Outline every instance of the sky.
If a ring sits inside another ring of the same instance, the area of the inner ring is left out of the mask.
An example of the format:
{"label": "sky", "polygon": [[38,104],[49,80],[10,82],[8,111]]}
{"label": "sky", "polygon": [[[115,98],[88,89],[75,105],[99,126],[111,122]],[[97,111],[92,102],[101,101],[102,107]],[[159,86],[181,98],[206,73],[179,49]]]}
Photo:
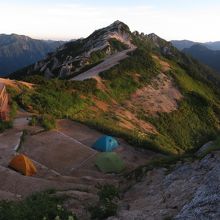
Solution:
{"label": "sky", "polygon": [[9,34],[13,33],[27,35],[34,38],[41,39],[66,40],[74,39],[82,37],[86,37],[95,30],[109,25],[116,20],[122,21],[128,25],[132,31],[137,30],[146,34],[154,33],[167,40],[176,40],[187,39],[200,42],[213,41],[220,41],[220,0],[111,0],[107,1],[103,0],[28,0],[0,0],[0,33],[4,33]]}

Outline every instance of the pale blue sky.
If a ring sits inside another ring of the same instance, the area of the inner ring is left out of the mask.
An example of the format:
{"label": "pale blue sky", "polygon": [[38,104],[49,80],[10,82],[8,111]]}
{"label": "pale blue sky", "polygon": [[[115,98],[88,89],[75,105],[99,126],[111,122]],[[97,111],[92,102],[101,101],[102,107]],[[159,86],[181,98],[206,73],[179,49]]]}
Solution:
{"label": "pale blue sky", "polygon": [[129,25],[132,31],[137,30],[147,34],[153,32],[168,40],[175,39],[188,39],[196,41],[213,41],[220,40],[220,30],[219,26],[220,22],[220,0],[132,0],[113,0],[109,1],[99,0],[95,0],[91,1],[87,0],[21,0],[0,0],[0,18],[1,22],[0,29],[0,33],[15,33],[28,35],[32,37],[44,39],[57,39],[64,40],[87,36],[96,29],[109,25],[116,20],[120,20]]}
{"label": "pale blue sky", "polygon": [[[168,7],[172,6],[176,7],[183,6],[181,7],[188,6],[196,6],[196,7],[204,5],[209,6],[212,4],[219,4],[219,0],[134,0],[113,0],[109,1],[99,0],[61,0],[34,0],[36,1],[30,0],[7,0],[7,3],[14,3],[19,4],[23,3],[32,5],[37,4],[42,4],[49,3],[47,4],[62,3],[66,3],[71,4],[80,3],[88,5],[95,5],[93,4],[100,5],[115,5],[113,6],[122,5],[130,5],[143,4],[154,5],[158,7],[164,7],[168,6]],[[1,0],[0,2],[6,2]]]}

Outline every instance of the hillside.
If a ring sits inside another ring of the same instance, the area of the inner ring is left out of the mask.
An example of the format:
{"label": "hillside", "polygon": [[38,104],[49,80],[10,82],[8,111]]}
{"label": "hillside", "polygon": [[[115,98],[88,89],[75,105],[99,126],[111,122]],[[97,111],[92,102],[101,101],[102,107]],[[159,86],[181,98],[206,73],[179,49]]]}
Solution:
{"label": "hillside", "polygon": [[207,47],[200,44],[195,44],[197,45],[194,45],[189,48],[187,48],[183,49],[183,52],[187,54],[192,56],[192,57],[209,66],[215,70],[219,72],[220,72],[220,62],[219,64],[220,56],[220,50],[212,50],[207,48]]}
{"label": "hillside", "polygon": [[209,42],[205,43],[208,48],[212,50],[220,50],[220,41],[215,41],[217,42]]}
{"label": "hillside", "polygon": [[38,61],[39,60],[43,59],[48,53],[53,51],[62,44],[62,42],[54,41],[48,41],[32,39],[32,38],[26,36],[13,34],[9,35],[4,34],[0,34],[0,76],[6,75],[26,66],[27,66]]}
{"label": "hillside", "polygon": [[[144,35],[137,32],[131,33],[128,26],[116,20],[112,25],[96,31],[87,38],[66,44],[44,60],[38,62],[34,65],[11,75],[12,78],[21,78],[40,85],[36,90],[22,94],[17,98],[20,105],[27,110],[51,115],[56,118],[70,118],[92,126],[98,129],[126,139],[130,143],[135,146],[171,154],[181,154],[194,150],[218,133],[219,125],[219,77],[208,68],[203,66],[177,50],[169,43],[154,34]],[[112,63],[106,61],[121,53],[128,54],[119,61]],[[44,79],[58,77],[71,80]],[[95,72],[87,77],[83,77],[88,71]],[[87,80],[79,82],[80,77]],[[101,64],[106,68],[100,68]]]}
{"label": "hillside", "polygon": [[171,42],[173,46],[182,51],[183,49],[188,48],[189,48],[195,44],[197,43],[192,41],[186,40],[172,40]]}

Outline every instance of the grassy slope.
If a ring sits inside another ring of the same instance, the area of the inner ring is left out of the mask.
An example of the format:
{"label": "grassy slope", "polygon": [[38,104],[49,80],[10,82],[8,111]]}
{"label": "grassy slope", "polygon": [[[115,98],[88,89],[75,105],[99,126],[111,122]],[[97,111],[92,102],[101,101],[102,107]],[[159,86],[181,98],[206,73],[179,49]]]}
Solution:
{"label": "grassy slope", "polygon": [[[95,100],[100,100],[108,104],[115,103],[122,106],[124,101],[128,100],[131,94],[139,88],[149,84],[151,81],[161,70],[158,63],[154,62],[150,54],[152,51],[148,42],[140,43],[137,38],[135,42],[140,48],[131,53],[130,57],[111,69],[102,73],[101,76],[107,91],[97,89],[95,80],[87,80],[83,82],[73,82],[57,80],[45,80],[39,77],[30,77],[26,80],[40,84],[35,91],[23,93],[17,97],[18,102],[24,107],[30,110],[43,114],[47,113],[57,118],[61,118],[65,117],[80,121],[110,134],[122,137],[135,146],[153,149],[173,154],[183,153],[197,148],[202,144],[214,136],[218,133],[220,112],[219,103],[219,95],[217,90],[213,88],[217,85],[211,77],[210,81],[204,70],[200,65],[177,54],[178,59],[166,59],[171,65],[172,69],[168,74],[174,79],[185,98],[180,101],[178,110],[168,114],[164,113],[153,117],[149,115],[143,120],[149,121],[155,126],[159,133],[158,135],[140,134],[140,128],[138,127],[134,130],[129,130],[119,126],[118,118],[113,114],[108,111],[104,113],[102,110],[95,108]],[[186,62],[188,64],[187,68],[183,66]],[[165,59],[160,53],[161,59]],[[136,74],[140,75],[137,80]],[[152,53],[159,53],[157,51]]]}

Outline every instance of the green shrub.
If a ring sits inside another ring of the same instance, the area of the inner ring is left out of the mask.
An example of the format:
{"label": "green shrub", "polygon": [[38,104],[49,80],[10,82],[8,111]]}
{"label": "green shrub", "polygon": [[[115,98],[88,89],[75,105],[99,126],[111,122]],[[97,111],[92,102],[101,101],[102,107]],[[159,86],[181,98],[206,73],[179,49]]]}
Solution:
{"label": "green shrub", "polygon": [[44,192],[42,193],[37,193],[20,202],[11,202],[1,201],[0,204],[0,220],[53,220],[58,216],[63,220],[68,220],[70,216],[72,216],[74,220],[76,220],[76,219],[75,215],[63,208],[62,205],[64,198],[59,198],[51,194],[51,192]]}
{"label": "green shrub", "polygon": [[101,61],[106,57],[106,52],[104,50],[100,50],[98,51],[92,52],[90,56],[89,61],[91,63],[96,63],[96,64]]}
{"label": "green shrub", "polygon": [[46,130],[50,130],[56,128],[56,121],[54,117],[53,116],[44,114],[45,115],[36,116],[32,116],[31,120],[29,121],[29,125],[33,126],[37,126],[37,125],[41,126]]}
{"label": "green shrub", "polygon": [[0,132],[2,132],[7,129],[12,128],[13,124],[12,125],[12,121],[4,121],[0,120]]}
{"label": "green shrub", "polygon": [[26,109],[29,110],[34,110],[41,114],[49,114],[59,118],[70,116],[81,110],[83,107],[83,102],[79,95],[75,92],[71,92],[58,90],[45,87],[42,86],[36,90],[21,94],[18,99],[21,106]]}
{"label": "green shrub", "polygon": [[53,116],[47,115],[43,115],[41,119],[40,118],[40,123],[45,130],[50,130],[55,128],[56,126],[56,122]]}
{"label": "green shrub", "polygon": [[5,130],[13,127],[13,120],[16,115],[17,109],[17,103],[13,101],[12,101],[10,105],[9,119],[8,121],[4,121],[0,120],[0,132],[6,131]]}
{"label": "green shrub", "polygon": [[29,121],[29,125],[31,126],[35,126],[39,125],[39,120],[37,116],[32,116],[30,120]]}
{"label": "green shrub", "polygon": [[[134,92],[139,88],[145,85],[150,82],[150,80],[158,74],[156,70],[156,65],[153,60],[149,53],[140,49],[138,49],[130,53],[130,57],[122,61],[115,67],[100,74],[101,77],[106,80],[106,85],[109,90],[110,95],[117,101],[122,101],[130,97],[130,95]],[[134,74],[139,74],[138,80],[135,78]]]}
{"label": "green shrub", "polygon": [[220,138],[218,135],[215,141],[213,141],[213,142],[207,149],[203,151],[199,157],[200,158],[202,158],[208,154],[214,151],[220,150]]}
{"label": "green shrub", "polygon": [[114,38],[112,38],[108,40],[112,49],[116,51],[122,51],[128,49],[128,46]]}
{"label": "green shrub", "polygon": [[120,197],[119,196],[119,192],[117,188],[112,185],[107,184],[105,185],[99,185],[97,186],[99,190],[98,194],[99,198],[98,204],[95,206],[88,207],[91,214],[91,219],[95,219],[100,220],[108,218],[108,217],[116,215],[118,206],[118,201]]}
{"label": "green shrub", "polygon": [[213,138],[216,134],[218,130],[218,119],[213,111],[212,107],[212,103],[200,95],[196,93],[189,93],[184,100],[179,103],[179,107],[176,111],[169,113],[162,113],[158,114],[158,116],[150,118],[149,119],[155,126],[160,133],[165,136],[169,140],[171,140],[170,144],[176,144],[173,146],[179,148],[184,151],[188,151],[199,148],[203,144]]}
{"label": "green shrub", "polygon": [[12,121],[16,115],[18,109],[18,105],[17,104],[13,99],[10,105],[10,109],[9,116]]}

